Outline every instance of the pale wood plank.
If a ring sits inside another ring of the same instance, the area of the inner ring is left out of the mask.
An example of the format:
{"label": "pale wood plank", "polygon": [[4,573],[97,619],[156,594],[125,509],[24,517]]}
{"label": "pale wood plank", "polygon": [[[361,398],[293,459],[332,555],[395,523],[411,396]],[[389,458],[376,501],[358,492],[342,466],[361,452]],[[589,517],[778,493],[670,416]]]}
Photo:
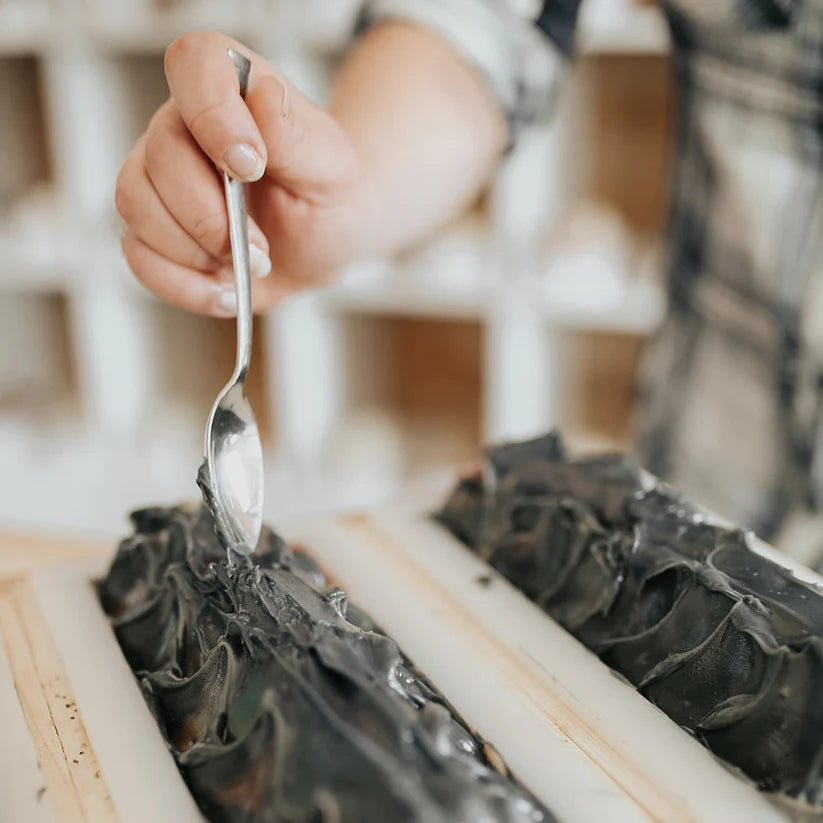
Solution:
{"label": "pale wood plank", "polygon": [[54,823],[55,819],[51,802],[15,686],[14,679],[8,664],[3,645],[0,641],[0,727],[3,731],[3,744],[0,748],[0,821],[24,821],[28,823]]}
{"label": "pale wood plank", "polygon": [[0,630],[25,716],[57,818],[62,823],[116,823],[117,817],[96,758],[89,744],[82,718],[79,713],[61,661],[35,602],[28,581],[6,584],[0,592]]}
{"label": "pale wood plank", "polygon": [[9,586],[0,598],[0,629],[22,707],[37,754],[49,794],[52,799],[58,819],[63,823],[85,823],[85,818],[71,780],[65,754],[42,687],[29,643],[14,601],[14,587]]}

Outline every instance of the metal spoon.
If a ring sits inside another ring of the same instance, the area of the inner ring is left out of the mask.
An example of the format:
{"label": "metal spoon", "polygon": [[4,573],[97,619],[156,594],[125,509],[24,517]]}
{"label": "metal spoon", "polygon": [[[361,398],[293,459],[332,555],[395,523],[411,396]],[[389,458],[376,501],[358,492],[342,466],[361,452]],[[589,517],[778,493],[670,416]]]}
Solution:
{"label": "metal spoon", "polygon": [[[206,427],[205,450],[207,478],[202,467],[199,480],[207,504],[211,508],[218,536],[227,550],[250,556],[257,546],[262,526],[263,482],[263,455],[259,431],[253,411],[245,393],[245,381],[250,363],[252,348],[252,322],[250,266],[244,184],[223,174],[229,222],[231,247],[237,302],[237,349],[235,370],[229,382],[218,396],[211,410]],[[228,49],[237,70],[241,96],[245,96],[250,68],[250,60],[232,49]]]}

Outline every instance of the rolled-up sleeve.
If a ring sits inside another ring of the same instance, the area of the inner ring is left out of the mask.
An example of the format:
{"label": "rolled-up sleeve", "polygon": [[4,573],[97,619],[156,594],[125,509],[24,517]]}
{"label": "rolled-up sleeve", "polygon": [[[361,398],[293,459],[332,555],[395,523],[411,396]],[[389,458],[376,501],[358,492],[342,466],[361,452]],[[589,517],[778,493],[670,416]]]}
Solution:
{"label": "rolled-up sleeve", "polygon": [[507,116],[513,138],[524,125],[547,117],[551,111],[560,82],[566,71],[579,0],[548,0],[544,3],[525,0],[366,0],[359,23],[361,30],[384,19],[405,19],[429,28],[446,40],[485,77]]}

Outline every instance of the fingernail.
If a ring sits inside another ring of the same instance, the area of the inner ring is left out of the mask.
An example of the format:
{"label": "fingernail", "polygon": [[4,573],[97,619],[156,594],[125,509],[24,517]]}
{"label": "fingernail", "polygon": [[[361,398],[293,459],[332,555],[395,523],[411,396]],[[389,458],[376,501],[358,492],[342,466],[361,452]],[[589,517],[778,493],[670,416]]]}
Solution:
{"label": "fingernail", "polygon": [[252,182],[260,179],[265,171],[265,164],[262,158],[254,148],[248,144],[242,143],[229,147],[224,156],[225,162],[234,177],[241,180]]}
{"label": "fingernail", "polygon": [[236,315],[237,309],[237,300],[235,291],[232,289],[224,289],[219,291],[218,300],[218,306],[220,310],[232,316]]}
{"label": "fingernail", "polygon": [[272,266],[270,259],[266,253],[256,245],[250,243],[249,250],[250,267],[252,275],[258,278],[266,277],[270,273]]}

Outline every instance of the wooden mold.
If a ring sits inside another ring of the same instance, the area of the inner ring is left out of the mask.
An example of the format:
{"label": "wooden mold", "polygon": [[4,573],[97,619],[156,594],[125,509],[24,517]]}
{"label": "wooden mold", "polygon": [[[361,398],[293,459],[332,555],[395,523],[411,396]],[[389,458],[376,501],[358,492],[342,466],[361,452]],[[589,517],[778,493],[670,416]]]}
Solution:
{"label": "wooden mold", "polygon": [[[494,746],[518,778],[563,821],[694,823],[736,820],[770,823],[787,817],[744,780],[729,772],[708,752],[505,581],[426,517],[427,505],[399,505],[360,514],[284,524],[284,537],[303,546],[333,579],[390,634],[471,725]],[[0,740],[0,819],[36,823],[57,821],[185,823],[203,819],[176,768],[98,602],[92,582],[104,572],[110,551],[67,564],[44,565],[26,574],[18,568],[0,584],[0,715],[7,736]]]}

